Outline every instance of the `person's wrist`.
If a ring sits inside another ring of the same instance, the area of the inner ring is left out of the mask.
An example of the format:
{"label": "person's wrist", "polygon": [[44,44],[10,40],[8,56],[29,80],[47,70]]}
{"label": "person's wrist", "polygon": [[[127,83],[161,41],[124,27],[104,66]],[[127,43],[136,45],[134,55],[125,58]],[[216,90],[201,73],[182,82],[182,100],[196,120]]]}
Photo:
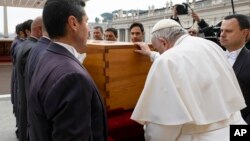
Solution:
{"label": "person's wrist", "polygon": [[150,57],[151,53],[150,51],[146,51],[145,53],[148,57],[149,55]]}

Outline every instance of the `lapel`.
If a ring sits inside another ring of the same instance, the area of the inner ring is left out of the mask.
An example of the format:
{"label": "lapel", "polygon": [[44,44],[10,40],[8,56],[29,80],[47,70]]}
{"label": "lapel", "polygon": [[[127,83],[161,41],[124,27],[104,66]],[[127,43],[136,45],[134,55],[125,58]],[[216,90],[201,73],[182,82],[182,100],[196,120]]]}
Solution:
{"label": "lapel", "polygon": [[244,61],[247,56],[247,52],[248,50],[244,47],[243,47],[236,60],[233,66],[233,68],[235,72],[235,73],[237,77],[243,65]]}

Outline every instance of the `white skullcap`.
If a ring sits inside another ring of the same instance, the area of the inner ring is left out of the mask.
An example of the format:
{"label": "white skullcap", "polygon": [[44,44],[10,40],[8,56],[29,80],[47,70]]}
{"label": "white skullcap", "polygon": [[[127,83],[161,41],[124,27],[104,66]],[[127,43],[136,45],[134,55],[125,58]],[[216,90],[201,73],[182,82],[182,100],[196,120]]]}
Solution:
{"label": "white skullcap", "polygon": [[152,27],[152,32],[150,33],[152,33],[158,30],[166,28],[175,27],[181,27],[179,23],[174,20],[170,19],[163,19],[159,21],[154,25],[153,29]]}

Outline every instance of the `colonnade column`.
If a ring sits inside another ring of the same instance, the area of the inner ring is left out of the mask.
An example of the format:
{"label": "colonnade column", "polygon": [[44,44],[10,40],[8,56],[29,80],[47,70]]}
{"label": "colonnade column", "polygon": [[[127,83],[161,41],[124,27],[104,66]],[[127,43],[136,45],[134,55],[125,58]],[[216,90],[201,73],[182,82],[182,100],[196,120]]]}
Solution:
{"label": "colonnade column", "polygon": [[129,42],[128,35],[128,29],[125,28],[125,42]]}
{"label": "colonnade column", "polygon": [[121,38],[119,37],[121,36],[120,33],[120,29],[117,29],[117,33],[118,37],[117,41],[120,41]]}
{"label": "colonnade column", "polygon": [[7,16],[7,10],[6,1],[4,1],[3,11],[4,17],[4,37],[7,38],[9,37],[8,32],[8,23],[7,19],[8,21]]}

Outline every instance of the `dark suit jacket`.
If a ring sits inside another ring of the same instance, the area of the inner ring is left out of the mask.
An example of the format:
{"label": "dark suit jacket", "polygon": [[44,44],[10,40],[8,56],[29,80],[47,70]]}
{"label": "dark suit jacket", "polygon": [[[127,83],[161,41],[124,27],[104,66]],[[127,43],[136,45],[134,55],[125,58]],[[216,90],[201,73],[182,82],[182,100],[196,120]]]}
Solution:
{"label": "dark suit jacket", "polygon": [[31,37],[28,38],[28,39],[22,42],[22,45],[21,43],[19,48],[18,46],[18,51],[16,57],[16,62],[17,78],[17,82],[18,86],[17,91],[17,98],[18,106],[17,104],[18,114],[18,125],[19,141],[26,141],[27,139],[27,102],[25,86],[25,76],[26,78],[25,69],[26,62],[30,49],[36,44],[37,40],[38,39]]}
{"label": "dark suit jacket", "polygon": [[204,30],[204,34],[206,36],[204,37],[215,36],[215,34],[211,28],[210,29],[208,23],[206,23],[204,19],[201,19],[199,23],[198,24],[199,28],[202,29],[208,28],[208,30]]}
{"label": "dark suit jacket", "polygon": [[30,81],[31,81],[31,78],[33,74],[34,70],[36,66],[37,61],[41,55],[44,50],[46,49],[50,42],[50,39],[49,39],[45,37],[41,37],[38,41],[34,47],[32,47],[28,56],[25,68],[26,75],[25,80],[25,84],[26,94],[28,94]]}
{"label": "dark suit jacket", "polygon": [[244,96],[247,107],[242,110],[241,111],[243,117],[245,121],[249,124],[250,124],[250,51],[244,47],[239,54],[233,66],[233,68],[235,72],[237,78],[242,91],[243,95]]}
{"label": "dark suit jacket", "polygon": [[17,80],[16,71],[15,67],[16,63],[16,59],[17,49],[16,47],[21,43],[23,43],[21,42],[25,40],[23,40],[18,37],[16,37],[13,41],[10,48],[10,52],[12,64],[12,68],[11,83],[11,101],[13,105],[14,110],[13,108],[13,110],[16,115],[16,109],[15,109],[16,107],[14,99],[17,99],[15,98],[17,91],[16,93],[17,89],[17,85],[16,87],[17,84],[16,82]]}
{"label": "dark suit jacket", "polygon": [[31,80],[29,98],[29,116],[30,122],[29,133],[30,141],[103,141],[107,140],[107,127],[105,109],[100,95],[95,84],[85,68],[81,64],[70,52],[63,47],[55,43],[51,43],[43,53],[43,57],[39,59]]}

